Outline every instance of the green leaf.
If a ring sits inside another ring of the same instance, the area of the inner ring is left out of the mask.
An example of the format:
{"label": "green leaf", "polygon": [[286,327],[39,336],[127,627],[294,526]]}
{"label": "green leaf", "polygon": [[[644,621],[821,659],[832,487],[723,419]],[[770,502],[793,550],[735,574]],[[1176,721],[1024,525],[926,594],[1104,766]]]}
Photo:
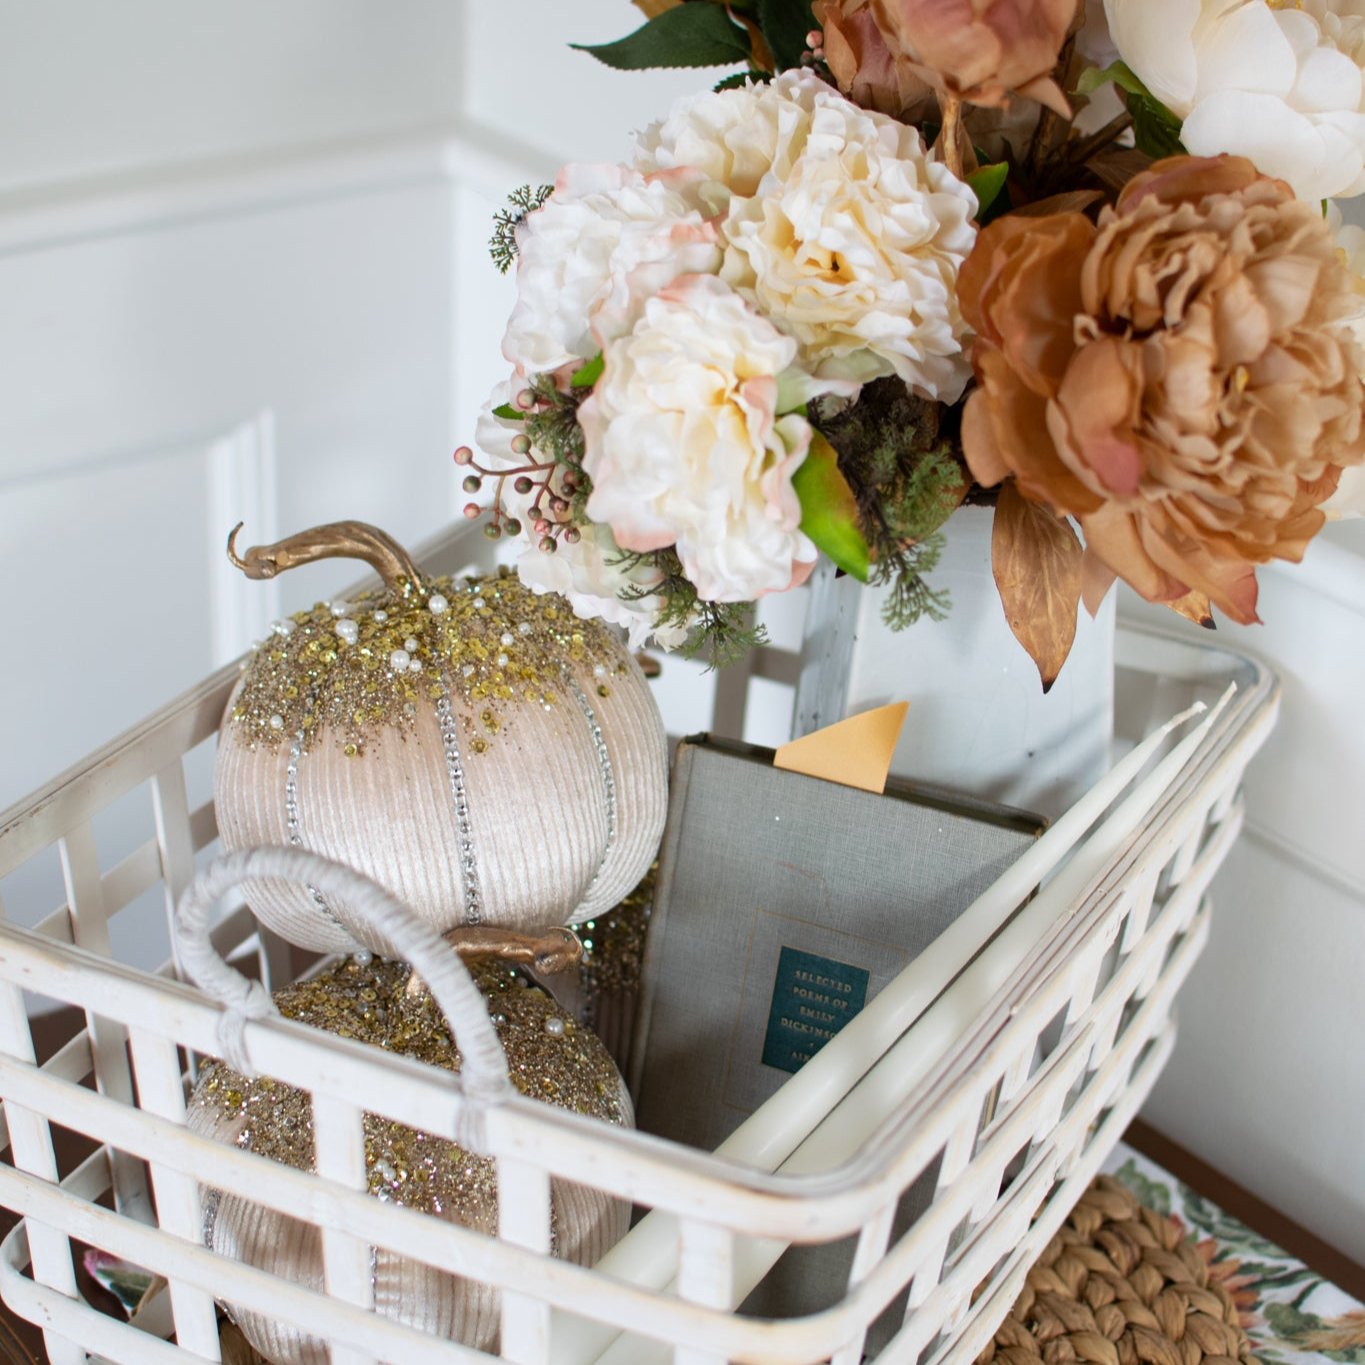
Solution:
{"label": "green leaf", "polygon": [[506,420],[521,421],[525,419],[526,414],[510,404],[501,404],[493,409],[493,415]]}
{"label": "green leaf", "polygon": [[1135,144],[1138,150],[1157,159],[1184,153],[1185,149],[1180,141],[1181,123],[1169,110],[1152,96],[1129,93],[1127,97],[1127,106],[1134,119]]}
{"label": "green leaf", "polygon": [[731,22],[723,5],[691,0],[663,12],[623,39],[603,45],[570,44],[575,50],[585,51],[610,67],[621,70],[638,70],[667,67],[698,67],[735,64],[749,59],[750,48],[748,34]]}
{"label": "green leaf", "polygon": [[860,530],[857,501],[847,480],[839,469],[837,453],[823,435],[814,430],[808,454],[793,478],[793,485],[802,509],[801,531],[841,569],[861,582],[867,582],[871,565],[870,549]]}
{"label": "green leaf", "polygon": [[1180,140],[1181,120],[1156,98],[1140,78],[1123,61],[1117,61],[1105,68],[1090,68],[1083,73],[1077,85],[1078,93],[1090,95],[1106,84],[1112,83],[1124,92],[1127,107],[1134,120],[1135,142],[1138,150],[1157,159],[1185,152]]}
{"label": "green leaf", "polygon": [[1134,72],[1122,60],[1118,60],[1104,68],[1092,67],[1083,72],[1077,84],[1078,93],[1087,95],[1092,94],[1103,86],[1112,83],[1127,93],[1144,95],[1150,98],[1151,92]]}
{"label": "green leaf", "polygon": [[967,177],[967,183],[977,197],[979,206],[977,217],[980,221],[996,200],[1004,187],[1008,176],[1008,163],[1003,162],[982,166],[978,171]]}
{"label": "green leaf", "polygon": [[1265,1303],[1263,1310],[1266,1318],[1278,1337],[1284,1340],[1291,1340],[1298,1336],[1321,1330],[1323,1324],[1321,1319],[1315,1315],[1302,1312],[1288,1303]]}
{"label": "green leaf", "polygon": [[571,376],[571,386],[575,388],[589,388],[593,386],[604,370],[604,358],[600,351],[596,356],[587,362]]}
{"label": "green leaf", "polygon": [[806,49],[806,37],[816,26],[810,0],[758,0],[758,22],[779,70],[800,66],[801,53]]}
{"label": "green leaf", "polygon": [[1136,1162],[1130,1158],[1120,1169],[1113,1173],[1116,1179],[1126,1187],[1141,1203],[1159,1213],[1168,1216],[1171,1212],[1171,1192],[1169,1187],[1147,1178],[1138,1168]]}

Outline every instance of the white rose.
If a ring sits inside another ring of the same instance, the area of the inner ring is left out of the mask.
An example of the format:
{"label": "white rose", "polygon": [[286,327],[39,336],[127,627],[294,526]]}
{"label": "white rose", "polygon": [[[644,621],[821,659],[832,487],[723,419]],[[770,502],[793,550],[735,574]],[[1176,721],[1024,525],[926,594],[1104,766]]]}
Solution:
{"label": "white rose", "polygon": [[1195,155],[1230,153],[1246,156],[1264,173],[1284,180],[1306,201],[1365,192],[1365,0],[1296,0],[1293,6],[1250,0],[1104,0],[1112,37],[1124,60],[1163,103],[1184,120],[1182,142]]}
{"label": "white rose", "polygon": [[808,451],[812,431],[804,418],[789,410],[828,388],[793,370],[797,344],[750,308],[742,298],[713,276],[690,276],[640,301],[630,330],[604,340],[604,372],[578,413],[585,437],[584,468],[594,483],[586,509],[592,520],[609,524],[618,544],[642,552],[672,546],[703,601],[745,601],[796,585],[809,573],[818,554],[800,528],[801,510],[791,479]]}
{"label": "white rose", "polygon": [[[659,571],[623,553],[606,526],[593,524],[580,528],[581,539],[573,544],[560,535],[555,553],[540,551],[530,509],[536,493],[516,494],[513,475],[509,472],[499,480],[498,501],[508,515],[521,522],[516,563],[519,578],[537,593],[556,592],[567,599],[576,615],[583,619],[599,619],[625,629],[631,649],[641,648],[652,638],[662,649],[674,649],[686,639],[685,626],[655,626],[665,601],[652,591],[663,578]],[[510,403],[514,386],[505,382],[495,388],[478,420],[475,437],[482,453],[484,467],[494,471],[513,471],[529,463],[528,455],[517,455],[510,444],[524,424],[496,416],[492,409]]]}
{"label": "white rose", "polygon": [[930,160],[918,132],[887,117],[860,109],[832,90],[816,95],[804,148],[785,175],[771,170],[752,197],[732,197],[723,232],[726,244],[722,276],[800,343],[804,364],[816,374],[865,381],[895,373],[925,398],[951,403],[960,397],[972,373],[963,347],[967,329],[958,304],[957,275],[975,240],[975,194],[943,165]]}
{"label": "white rose", "polygon": [[528,216],[518,235],[517,299],[503,339],[503,353],[522,377],[579,365],[597,354],[589,324],[594,312],[624,299],[630,273],[644,269],[657,287],[682,273],[715,271],[721,262],[714,231],[680,190],[697,179],[686,172],[649,177],[627,167],[608,165],[569,165],[560,172],[554,192],[541,208]]}

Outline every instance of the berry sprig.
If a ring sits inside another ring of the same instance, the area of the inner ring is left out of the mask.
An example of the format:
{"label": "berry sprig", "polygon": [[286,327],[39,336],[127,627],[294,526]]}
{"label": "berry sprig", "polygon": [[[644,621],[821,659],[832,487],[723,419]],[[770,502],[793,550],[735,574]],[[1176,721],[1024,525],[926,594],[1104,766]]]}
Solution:
{"label": "berry sprig", "polygon": [[[544,553],[556,553],[560,540],[572,545],[581,539],[580,523],[586,519],[584,508],[591,484],[582,469],[583,441],[576,417],[577,405],[589,390],[559,391],[549,376],[540,375],[516,394],[511,412],[515,411],[526,428],[511,439],[511,451],[525,463],[493,469],[479,464],[471,447],[462,445],[454,453],[455,464],[473,471],[464,478],[462,488],[468,494],[481,492],[485,478],[496,481],[485,534],[491,539],[522,534],[523,522],[507,512],[503,502],[508,479],[516,496],[532,498],[528,512],[538,548]],[[474,501],[463,507],[465,517],[476,520],[486,510]]]}

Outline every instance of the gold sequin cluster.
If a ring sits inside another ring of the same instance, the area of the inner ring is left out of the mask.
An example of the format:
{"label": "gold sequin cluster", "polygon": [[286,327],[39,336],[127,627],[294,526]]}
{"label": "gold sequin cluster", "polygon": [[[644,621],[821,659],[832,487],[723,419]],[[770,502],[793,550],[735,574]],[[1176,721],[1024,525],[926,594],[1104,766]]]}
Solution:
{"label": "gold sequin cluster", "polygon": [[585,949],[579,970],[585,999],[590,1002],[603,993],[617,994],[637,991],[639,985],[647,930],[653,900],[657,868],[657,862],[632,892],[609,911],[577,927]]}
{"label": "gold sequin cluster", "polygon": [[387,729],[407,730],[420,706],[433,707],[446,695],[478,738],[471,747],[481,753],[518,706],[552,707],[559,703],[565,669],[591,672],[598,696],[609,697],[613,680],[629,670],[620,647],[601,623],[579,620],[560,596],[534,593],[508,572],[480,579],[437,578],[418,591],[408,587],[364,593],[348,601],[323,602],[278,623],[250,657],[230,715],[233,723],[245,729],[251,743],[273,748],[300,741],[305,752],[327,733],[351,756]]}
{"label": "gold sequin cluster", "polygon": [[[566,1014],[545,992],[509,967],[487,967],[473,972],[507,1056],[511,1080],[521,1094],[620,1126],[624,1121],[620,1075],[600,1041]],[[379,959],[364,963],[352,958],[325,973],[277,992],[273,998],[284,1016],[458,1073],[461,1056],[430,993],[407,994],[408,965]],[[369,1192],[374,1196],[490,1231],[496,1227],[497,1183],[494,1161],[472,1155],[451,1142],[367,1112],[363,1126]],[[190,1104],[191,1115],[214,1120],[215,1130],[234,1129],[236,1146],[304,1171],[315,1168],[311,1102],[308,1093],[266,1077],[248,1079],[218,1060],[206,1063]]]}

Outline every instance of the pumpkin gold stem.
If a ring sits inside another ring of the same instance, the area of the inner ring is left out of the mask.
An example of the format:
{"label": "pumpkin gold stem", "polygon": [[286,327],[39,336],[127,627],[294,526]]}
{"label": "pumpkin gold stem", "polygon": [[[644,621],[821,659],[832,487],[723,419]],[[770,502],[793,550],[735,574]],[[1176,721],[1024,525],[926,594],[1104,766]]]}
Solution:
{"label": "pumpkin gold stem", "polygon": [[[572,929],[560,926],[532,932],[523,932],[494,926],[466,925],[449,930],[443,937],[465,962],[489,958],[531,966],[540,974],[554,974],[580,963],[584,945]],[[414,970],[406,986],[407,995],[414,996],[425,988],[425,983]]]}
{"label": "pumpkin gold stem", "polygon": [[227,554],[230,562],[249,578],[263,580],[300,565],[332,557],[361,559],[379,573],[388,589],[402,591],[407,583],[420,592],[424,586],[421,575],[406,550],[383,531],[367,523],[349,520],[326,524],[306,530],[271,544],[251,547],[242,556],[237,553],[235,541],[244,523],[239,523],[228,535]]}

